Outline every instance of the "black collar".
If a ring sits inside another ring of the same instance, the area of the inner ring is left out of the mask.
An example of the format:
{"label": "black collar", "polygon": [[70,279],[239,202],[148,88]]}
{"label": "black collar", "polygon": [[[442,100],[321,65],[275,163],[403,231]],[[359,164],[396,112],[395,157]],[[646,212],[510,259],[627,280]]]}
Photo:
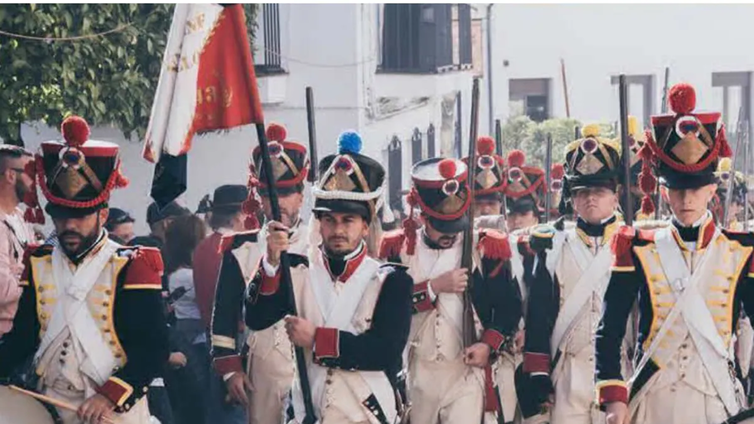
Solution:
{"label": "black collar", "polygon": [[343,257],[335,257],[328,254],[324,247],[321,250],[323,256],[327,262],[327,266],[333,278],[336,279],[342,276],[346,270],[347,266],[352,260],[357,259],[365,248],[365,243],[361,243],[355,251]]}
{"label": "black collar", "polygon": [[701,225],[687,227],[682,225],[681,223],[674,219],[672,221],[673,225],[676,229],[679,235],[684,242],[697,242],[699,239],[699,233]]}
{"label": "black collar", "polygon": [[592,237],[600,237],[604,236],[605,228],[609,225],[615,222],[617,218],[614,214],[612,217],[605,221],[601,223],[597,224],[591,224],[582,219],[581,217],[577,218],[577,228],[581,229],[587,236]]}

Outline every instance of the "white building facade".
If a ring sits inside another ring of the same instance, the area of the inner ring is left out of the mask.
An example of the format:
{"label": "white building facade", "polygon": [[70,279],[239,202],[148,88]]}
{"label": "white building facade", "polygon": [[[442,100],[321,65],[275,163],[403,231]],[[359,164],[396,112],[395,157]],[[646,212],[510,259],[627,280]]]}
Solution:
{"label": "white building facade", "polygon": [[[420,159],[440,155],[464,154],[469,131],[472,78],[480,73],[481,21],[476,8],[469,5],[297,4],[259,4],[254,57],[266,123],[276,122],[286,126],[289,138],[308,146],[305,87],[313,87],[316,110],[316,133],[319,158],[335,152],[338,134],[349,129],[359,132],[363,140],[363,153],[381,161],[388,170],[390,202],[399,210],[401,194],[410,186],[410,167]],[[195,138],[188,159],[188,189],[179,201],[194,210],[200,199],[221,184],[246,184],[250,152],[257,144],[254,128],[247,126],[221,134],[209,134]],[[120,145],[124,169],[131,180],[130,186],[113,194],[111,205],[125,209],[137,217],[137,232],[146,233],[145,217],[154,166],[141,158],[141,141],[128,141],[116,128],[93,128],[91,138],[116,142]],[[59,131],[42,126],[24,126],[22,136],[29,148],[36,149],[42,141],[60,138]],[[473,67],[472,48],[478,65]]]}

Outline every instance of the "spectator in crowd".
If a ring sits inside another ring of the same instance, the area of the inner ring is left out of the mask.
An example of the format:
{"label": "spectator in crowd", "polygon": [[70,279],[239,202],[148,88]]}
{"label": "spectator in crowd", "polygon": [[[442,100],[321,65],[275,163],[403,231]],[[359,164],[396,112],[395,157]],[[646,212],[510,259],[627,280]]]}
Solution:
{"label": "spectator in crowd", "polygon": [[110,208],[108,218],[105,224],[105,228],[108,232],[111,239],[120,243],[126,245],[135,237],[134,232],[134,218],[127,212],[118,208]]}
{"label": "spectator in crowd", "polygon": [[168,204],[164,207],[160,209],[155,202],[151,203],[147,210],[147,215],[146,219],[151,232],[148,236],[142,236],[136,237],[131,241],[130,245],[137,245],[157,247],[161,249],[165,242],[165,236],[166,230],[174,218],[191,214],[191,212],[186,208],[173,201]]}
{"label": "spectator in crowd", "polygon": [[[136,236],[128,244],[132,246],[136,245],[159,248],[164,256],[165,229],[177,217],[190,215],[190,211],[173,201],[161,209],[154,202],[147,208],[147,222],[150,227],[151,234],[147,236]],[[163,378],[158,378],[151,382],[147,395],[150,412],[163,424],[177,424],[181,421],[174,420],[173,412]],[[163,274],[163,296],[167,299],[169,293],[167,279],[167,273]],[[171,339],[171,346],[175,352],[176,347]]]}
{"label": "spectator in crowd", "polygon": [[175,319],[171,331],[171,345],[175,350],[171,353],[169,361],[170,369],[166,375],[168,391],[176,423],[187,424],[200,424],[205,422],[209,366],[209,351],[206,333],[197,304],[193,270],[193,256],[195,248],[205,237],[204,222],[194,214],[175,218],[167,228],[165,235],[164,255],[165,267],[170,293],[170,306]]}
{"label": "spectator in crowd", "polygon": [[198,205],[197,210],[195,214],[201,218],[204,222],[209,233],[211,229],[210,223],[211,215],[211,206],[212,202],[209,194],[206,194],[200,201]]}
{"label": "spectator in crowd", "polygon": [[34,241],[35,237],[32,227],[25,223],[19,205],[27,193],[31,192],[33,179],[25,170],[27,165],[34,160],[31,153],[20,147],[8,145],[0,145],[0,222],[0,279],[0,337],[11,330],[21,293],[20,280],[23,267],[23,256],[26,245]]}
{"label": "spectator in crowd", "polygon": [[[197,303],[200,309],[203,325],[209,330],[212,317],[212,311],[214,304],[214,296],[222,255],[219,249],[220,243],[223,236],[234,232],[243,231],[246,215],[242,210],[242,205],[248,194],[248,189],[242,185],[225,185],[217,188],[214,193],[210,208],[210,223],[213,233],[198,245],[194,253],[194,279]],[[226,402],[227,389],[225,384],[220,376],[210,370],[210,397],[208,410],[213,423],[222,424],[247,424],[246,407]]]}
{"label": "spectator in crowd", "polygon": [[209,329],[211,320],[215,289],[222,255],[219,250],[220,243],[223,236],[234,232],[243,231],[246,215],[242,210],[242,205],[248,194],[248,189],[242,185],[224,185],[217,188],[214,193],[210,208],[210,226],[213,233],[197,246],[194,256],[194,272],[197,292],[196,296],[205,328]]}

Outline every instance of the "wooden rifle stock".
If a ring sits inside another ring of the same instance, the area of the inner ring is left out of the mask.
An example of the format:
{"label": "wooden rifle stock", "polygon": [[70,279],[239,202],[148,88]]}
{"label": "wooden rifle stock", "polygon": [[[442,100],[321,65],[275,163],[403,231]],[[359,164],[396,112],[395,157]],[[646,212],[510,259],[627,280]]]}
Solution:
{"label": "wooden rifle stock", "polygon": [[475,325],[475,315],[472,296],[473,288],[473,260],[474,238],[474,213],[473,209],[474,189],[475,185],[474,180],[474,172],[476,161],[476,144],[478,128],[479,102],[479,81],[477,77],[473,81],[470,127],[467,174],[468,194],[472,200],[470,209],[467,213],[469,217],[469,222],[468,227],[464,230],[461,267],[467,269],[469,274],[469,278],[467,287],[463,294],[463,335],[464,347],[469,347],[477,341]]}

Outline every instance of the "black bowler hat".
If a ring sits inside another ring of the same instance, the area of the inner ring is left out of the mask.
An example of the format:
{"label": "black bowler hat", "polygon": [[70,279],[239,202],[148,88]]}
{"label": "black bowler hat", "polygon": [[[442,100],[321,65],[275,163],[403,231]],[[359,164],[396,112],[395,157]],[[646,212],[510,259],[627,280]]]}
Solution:
{"label": "black bowler hat", "polygon": [[243,185],[223,185],[215,189],[211,205],[211,211],[225,211],[229,212],[240,211],[243,203],[246,199],[248,195],[248,188]]}

